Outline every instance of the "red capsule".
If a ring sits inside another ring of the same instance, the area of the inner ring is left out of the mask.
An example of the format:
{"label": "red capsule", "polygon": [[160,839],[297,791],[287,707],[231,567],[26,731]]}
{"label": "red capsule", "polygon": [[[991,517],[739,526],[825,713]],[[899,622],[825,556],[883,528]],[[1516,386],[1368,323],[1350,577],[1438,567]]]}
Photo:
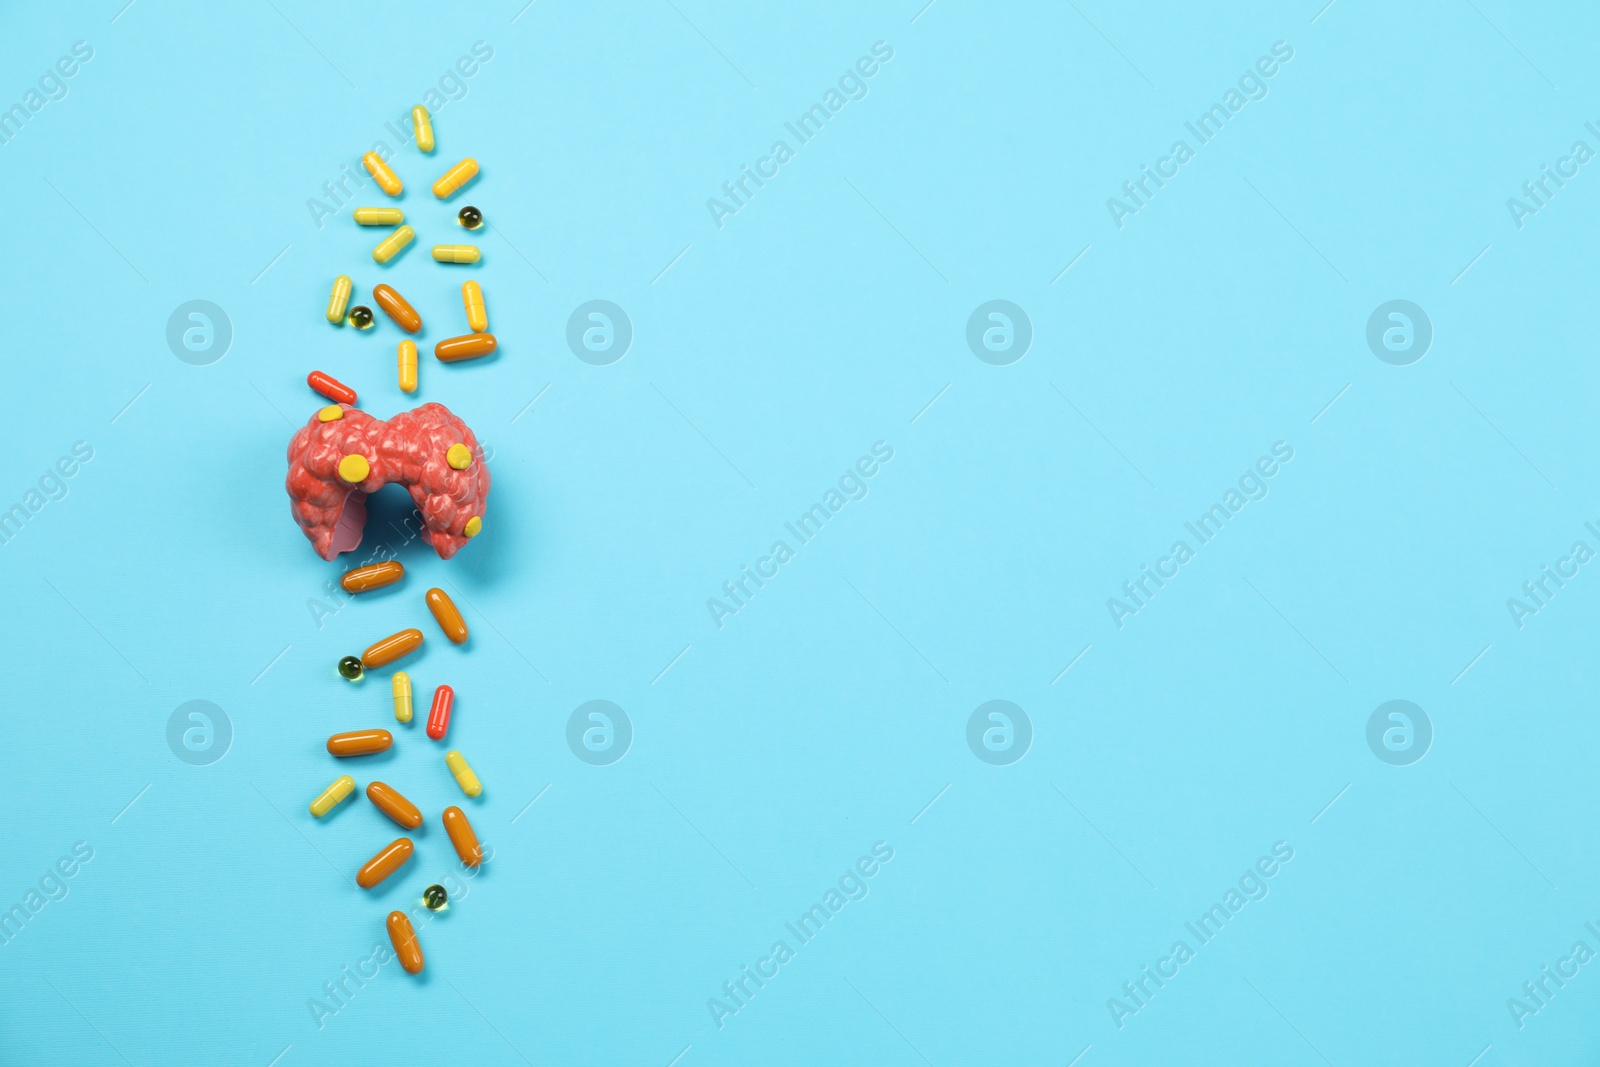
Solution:
{"label": "red capsule", "polygon": [[314,371],[307,375],[307,383],[315,391],[327,398],[336,402],[353,405],[357,404],[357,393],[342,383],[320,371]]}
{"label": "red capsule", "polygon": [[437,741],[443,739],[448,730],[453,706],[453,689],[447,685],[440,685],[435,690],[425,732],[429,738]]}

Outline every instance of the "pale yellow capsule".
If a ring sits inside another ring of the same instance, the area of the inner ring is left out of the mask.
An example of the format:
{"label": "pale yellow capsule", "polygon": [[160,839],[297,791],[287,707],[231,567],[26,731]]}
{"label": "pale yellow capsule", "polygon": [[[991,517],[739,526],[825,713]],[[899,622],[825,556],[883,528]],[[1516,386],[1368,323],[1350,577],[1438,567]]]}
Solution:
{"label": "pale yellow capsule", "polygon": [[383,191],[392,197],[399,196],[403,189],[402,182],[395,173],[376,152],[368,152],[362,158],[363,164]]}
{"label": "pale yellow capsule", "polygon": [[474,280],[463,283],[462,292],[466,315],[470,330],[477,333],[488,332],[488,322],[486,306],[479,283]]}
{"label": "pale yellow capsule", "polygon": [[459,751],[451,750],[446,755],[446,762],[459,786],[468,797],[477,797],[484,791],[480,780]]}
{"label": "pale yellow capsule", "polygon": [[386,263],[412,242],[415,236],[414,230],[408,225],[403,225],[372,250],[373,260],[381,264]]}
{"label": "pale yellow capsule", "polygon": [[326,313],[327,321],[341,326],[345,320],[346,310],[353,288],[353,281],[349,276],[341,275],[335,279]]}
{"label": "pale yellow capsule", "polygon": [[478,262],[481,256],[479,248],[475,246],[465,245],[435,245],[432,250],[432,256],[437,261],[450,263],[469,264]]}
{"label": "pale yellow capsule", "polygon": [[356,783],[352,776],[346,775],[338,778],[321,794],[313,801],[309,808],[311,815],[320,818],[326,815],[354,791]]}
{"label": "pale yellow capsule", "polygon": [[438,199],[446,199],[477,175],[479,168],[475,158],[466,158],[451,168],[433,184],[432,191]]}
{"label": "pale yellow capsule", "polygon": [[412,110],[412,117],[418,150],[430,154],[435,148],[434,136],[430,114],[426,107],[417,104]]}
{"label": "pale yellow capsule", "polygon": [[363,207],[354,209],[353,214],[354,221],[358,224],[365,226],[377,226],[398,225],[404,222],[404,214],[402,210],[397,208],[371,207]]}
{"label": "pale yellow capsule", "polygon": [[402,723],[409,723],[413,717],[413,701],[411,680],[407,672],[396,672],[392,679],[392,688],[394,712],[396,720]]}
{"label": "pale yellow capsule", "polygon": [[400,346],[400,392],[416,392],[416,341],[401,341]]}

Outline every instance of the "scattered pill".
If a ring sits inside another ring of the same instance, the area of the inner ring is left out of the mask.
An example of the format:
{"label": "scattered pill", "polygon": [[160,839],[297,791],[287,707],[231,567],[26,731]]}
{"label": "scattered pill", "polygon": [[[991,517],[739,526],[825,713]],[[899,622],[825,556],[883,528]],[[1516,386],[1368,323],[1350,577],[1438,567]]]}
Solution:
{"label": "scattered pill", "polygon": [[424,891],[421,901],[430,911],[448,910],[448,891],[441,885],[435,884],[427,887]]}
{"label": "scattered pill", "polygon": [[388,750],[392,745],[393,739],[388,730],[370,729],[331,735],[327,742],[327,750],[332,755],[342,758],[378,753]]}
{"label": "scattered pill", "polygon": [[488,331],[488,320],[486,306],[480,285],[476,280],[464,282],[462,289],[463,300],[469,328],[473,333],[483,333]]}
{"label": "scattered pill", "polygon": [[468,157],[452,167],[433,184],[432,191],[439,200],[447,198],[476,176],[479,168],[476,160]]}
{"label": "scattered pill", "polygon": [[439,588],[430,588],[425,595],[425,602],[441,629],[450,641],[458,645],[463,644],[468,640],[469,634],[468,628],[460,612],[449,595]]}
{"label": "scattered pill", "polygon": [[395,718],[398,722],[405,723],[411,722],[413,717],[413,705],[412,686],[410,676],[405,671],[395,672],[392,681],[392,692]]}
{"label": "scattered pill", "polygon": [[311,803],[309,810],[314,817],[320,818],[326,815],[353,792],[356,784],[353,777],[346,775],[338,778]]}
{"label": "scattered pill", "polygon": [[400,580],[405,574],[404,565],[396,561],[391,560],[356,568],[346,572],[340,579],[340,586],[344,591],[352,593],[364,592],[390,585]]}
{"label": "scattered pill", "polygon": [[348,319],[350,324],[360,330],[364,331],[371,328],[376,323],[372,310],[364,305],[356,305],[349,310]]}
{"label": "scattered pill", "polygon": [[421,812],[412,802],[386,783],[374,781],[367,786],[366,794],[368,798],[381,812],[403,828],[413,830],[422,826],[423,818]]}
{"label": "scattered pill", "polygon": [[[307,375],[307,384],[319,394],[338,403],[353,405],[357,404],[357,393],[342,383],[320,371],[313,371]],[[343,313],[341,308],[341,318]]]}
{"label": "scattered pill", "polygon": [[326,313],[327,320],[336,325],[342,325],[345,319],[346,308],[353,289],[353,280],[348,276],[340,275],[334,282]]}
{"label": "scattered pill", "polygon": [[343,416],[343,408],[336,404],[324,407],[318,411],[318,420],[323,423],[340,420]]}
{"label": "scattered pill", "polygon": [[458,221],[461,226],[470,230],[478,229],[484,223],[481,211],[472,205],[463,206],[458,214]]}
{"label": "scattered pill", "polygon": [[399,196],[403,189],[402,183],[396,174],[376,152],[367,152],[362,158],[363,165],[386,194],[392,197]]}
{"label": "scattered pill", "polygon": [[471,466],[473,459],[471,450],[463,443],[458,442],[450,446],[446,453],[447,464],[454,470],[465,470]]}
{"label": "scattered pill", "polygon": [[415,136],[418,149],[425,153],[430,153],[434,150],[435,142],[430,113],[427,108],[421,105],[412,108],[412,118]]}
{"label": "scattered pill", "polygon": [[427,736],[434,740],[441,740],[448,731],[453,705],[453,689],[447,685],[440,685],[435,690],[426,727]]}
{"label": "scattered pill", "polygon": [[338,473],[341,479],[352,484],[359,483],[365,480],[370,474],[370,464],[366,457],[353,453],[343,457],[338,464]]}
{"label": "scattered pill", "polygon": [[399,659],[421,647],[423,643],[423,634],[419,629],[410,628],[391,635],[375,643],[364,652],[361,658],[364,665],[371,668],[380,667]]}
{"label": "scattered pill", "polygon": [[353,210],[353,218],[357,224],[365,226],[377,226],[398,225],[404,223],[404,212],[398,208],[374,207],[360,207]]}
{"label": "scattered pill", "polygon": [[362,680],[364,673],[364,668],[361,660],[355,656],[345,656],[338,661],[337,668],[338,674],[345,679],[354,682]]}
{"label": "scattered pill", "polygon": [[403,249],[412,242],[415,236],[414,230],[408,225],[402,225],[388,237],[374,248],[372,252],[373,259],[380,264],[388,262]]}
{"label": "scattered pill", "polygon": [[420,315],[411,304],[394,289],[386,284],[380,284],[374,287],[373,296],[378,305],[403,329],[410,333],[415,333],[421,330],[423,324]]}
{"label": "scattered pill", "polygon": [[494,335],[489,333],[474,333],[438,341],[435,346],[435,357],[442,362],[456,362],[488,355],[496,351],[497,341]]}
{"label": "scattered pill", "polygon": [[458,785],[467,796],[475,798],[481,794],[483,789],[481,782],[473,770],[459,751],[451,750],[445,755],[446,762]]}
{"label": "scattered pill", "polygon": [[414,844],[408,839],[402,837],[394,841],[377,853],[360,868],[357,875],[357,883],[361,888],[370,889],[382,882],[408,861],[414,853]]}
{"label": "scattered pill", "polygon": [[463,534],[468,538],[472,538],[478,535],[481,531],[483,523],[481,517],[474,516],[464,525]]}
{"label": "scattered pill", "polygon": [[448,263],[465,264],[477,263],[482,256],[479,247],[468,245],[435,245],[432,249],[432,256],[436,261]]}
{"label": "scattered pill", "polygon": [[397,958],[406,972],[414,975],[424,970],[425,962],[416,933],[409,919],[404,912],[397,910],[390,913],[387,919],[387,930]]}
{"label": "scattered pill", "polygon": [[418,350],[415,341],[407,339],[399,343],[397,354],[399,388],[405,393],[414,393],[418,386]]}
{"label": "scattered pill", "polygon": [[453,806],[445,809],[442,818],[447,833],[463,865],[469,867],[478,867],[482,860],[482,849],[478,839],[465,814],[459,807]]}

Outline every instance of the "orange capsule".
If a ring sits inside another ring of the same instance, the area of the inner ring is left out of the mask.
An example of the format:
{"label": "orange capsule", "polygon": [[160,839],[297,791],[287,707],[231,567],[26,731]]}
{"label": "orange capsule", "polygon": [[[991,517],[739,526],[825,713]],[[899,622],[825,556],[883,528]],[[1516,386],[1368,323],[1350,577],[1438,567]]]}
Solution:
{"label": "orange capsule", "polygon": [[422,329],[423,323],[420,315],[409,302],[394,289],[386,284],[378,284],[373,289],[373,298],[379,305],[401,328],[410,333],[417,333]]}
{"label": "orange capsule", "polygon": [[404,912],[396,910],[390,913],[387,919],[387,930],[398,959],[405,971],[410,974],[419,974],[424,968],[424,957],[412,924]]}
{"label": "orange capsule", "polygon": [[460,807],[453,806],[444,810],[442,818],[447,833],[462,863],[468,867],[478,867],[482,860],[482,849],[477,836]]}
{"label": "orange capsule", "polygon": [[340,580],[341,588],[350,593],[364,592],[392,584],[404,576],[404,566],[396,560],[383,562],[353,569],[345,573]]}
{"label": "orange capsule", "polygon": [[413,652],[423,644],[423,634],[419,629],[410,628],[391,635],[373,644],[360,657],[364,667],[369,669],[386,665]]}
{"label": "orange capsule", "polygon": [[442,362],[454,362],[475,358],[494,353],[497,348],[497,341],[492,333],[477,333],[440,340],[435,347],[435,357]]}
{"label": "orange capsule", "polygon": [[385,193],[392,197],[399,196],[403,188],[402,183],[396,174],[376,152],[367,152],[362,158],[362,163]]}
{"label": "orange capsule", "polygon": [[367,787],[366,793],[369,800],[384,814],[403,828],[410,830],[418,829],[423,824],[423,817],[418,807],[392,787],[384,783],[375,781]]}
{"label": "orange capsule", "polygon": [[342,383],[320,371],[311,371],[307,377],[308,386],[325,397],[338,403],[353,405],[357,404],[357,393]]}
{"label": "orange capsule", "polygon": [[469,632],[462,616],[451,598],[440,588],[430,588],[425,595],[426,604],[442,630],[450,641],[459,645],[468,641]]}
{"label": "orange capsule", "polygon": [[393,745],[393,738],[388,730],[374,729],[342,733],[330,736],[327,742],[327,751],[337,757],[347,757],[379,753],[387,750]]}
{"label": "orange capsule", "polygon": [[412,841],[402,837],[394,841],[377,853],[362,866],[358,872],[356,881],[361,888],[370,889],[382,882],[408,861],[414,853],[414,847]]}

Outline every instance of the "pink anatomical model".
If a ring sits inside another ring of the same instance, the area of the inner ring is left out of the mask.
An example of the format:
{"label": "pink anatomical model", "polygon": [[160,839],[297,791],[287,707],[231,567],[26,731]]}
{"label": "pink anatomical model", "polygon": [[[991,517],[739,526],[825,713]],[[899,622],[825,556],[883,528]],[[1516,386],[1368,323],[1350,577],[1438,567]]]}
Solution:
{"label": "pink anatomical model", "polygon": [[441,404],[428,403],[385,421],[343,404],[323,408],[295,433],[288,447],[289,472],[286,481],[293,516],[322,558],[329,560],[360,545],[366,517],[365,497],[392,482],[405,486],[423,517],[422,539],[447,560],[481,530],[491,478],[473,431]]}

